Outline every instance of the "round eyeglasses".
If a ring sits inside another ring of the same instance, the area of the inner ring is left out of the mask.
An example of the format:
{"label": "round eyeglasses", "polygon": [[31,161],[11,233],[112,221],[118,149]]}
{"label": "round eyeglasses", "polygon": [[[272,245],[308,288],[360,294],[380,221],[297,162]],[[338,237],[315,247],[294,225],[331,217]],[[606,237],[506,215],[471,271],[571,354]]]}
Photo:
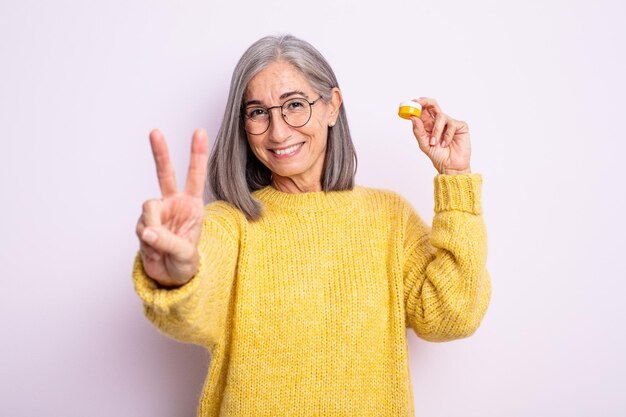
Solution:
{"label": "round eyeglasses", "polygon": [[269,129],[271,116],[270,110],[277,108],[281,108],[280,112],[283,119],[289,126],[296,128],[304,126],[310,120],[312,113],[312,106],[323,97],[321,97],[311,102],[303,98],[295,98],[288,100],[281,105],[267,108],[260,106],[252,105],[242,109],[242,114],[244,121],[245,132],[254,135],[259,135],[264,133]]}

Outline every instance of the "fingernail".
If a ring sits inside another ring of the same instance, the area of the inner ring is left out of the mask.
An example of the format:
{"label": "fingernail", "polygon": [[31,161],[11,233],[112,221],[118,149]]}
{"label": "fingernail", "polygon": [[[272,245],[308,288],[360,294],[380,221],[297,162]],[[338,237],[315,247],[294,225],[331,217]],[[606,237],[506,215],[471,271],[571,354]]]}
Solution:
{"label": "fingernail", "polygon": [[411,120],[413,125],[413,127],[417,127],[417,124],[414,116],[411,116]]}
{"label": "fingernail", "polygon": [[147,242],[148,243],[152,243],[156,241],[158,236],[157,235],[155,232],[149,229],[146,229],[143,234],[142,236],[143,240]]}
{"label": "fingernail", "polygon": [[430,139],[430,145],[433,146],[436,144],[437,140],[435,136],[432,136]]}

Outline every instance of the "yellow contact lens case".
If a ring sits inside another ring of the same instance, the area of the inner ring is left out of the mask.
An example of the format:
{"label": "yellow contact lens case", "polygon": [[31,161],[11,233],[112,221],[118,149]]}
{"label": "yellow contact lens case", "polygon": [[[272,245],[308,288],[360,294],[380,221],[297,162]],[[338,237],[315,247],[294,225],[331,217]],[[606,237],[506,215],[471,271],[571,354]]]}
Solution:
{"label": "yellow contact lens case", "polygon": [[412,116],[420,117],[422,108],[420,104],[414,101],[405,101],[400,103],[399,108],[398,114],[401,118],[408,119]]}

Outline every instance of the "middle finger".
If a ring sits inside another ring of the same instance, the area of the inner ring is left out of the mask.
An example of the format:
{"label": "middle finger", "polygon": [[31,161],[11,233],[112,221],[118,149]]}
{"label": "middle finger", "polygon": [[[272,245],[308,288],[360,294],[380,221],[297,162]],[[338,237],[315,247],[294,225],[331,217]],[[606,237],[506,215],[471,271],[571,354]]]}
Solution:
{"label": "middle finger", "polygon": [[442,134],[447,123],[447,117],[444,113],[439,113],[436,118],[434,124],[431,135],[430,141],[430,145],[433,146],[440,142]]}

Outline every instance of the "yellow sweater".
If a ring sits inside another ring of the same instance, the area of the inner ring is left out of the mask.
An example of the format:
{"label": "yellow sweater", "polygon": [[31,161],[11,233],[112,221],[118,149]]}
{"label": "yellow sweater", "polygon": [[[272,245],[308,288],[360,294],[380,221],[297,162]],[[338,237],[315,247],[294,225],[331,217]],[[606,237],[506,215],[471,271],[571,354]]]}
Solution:
{"label": "yellow sweater", "polygon": [[136,259],[133,273],[136,290],[144,303],[146,316],[162,331],[177,340],[204,345],[211,353],[210,367],[199,404],[198,416],[413,416],[413,402],[408,363],[406,328],[411,327],[419,337],[433,341],[444,341],[468,336],[477,329],[489,302],[491,289],[486,267],[486,239],[480,204],[481,177],[476,174],[455,176],[439,175],[435,177],[435,215],[431,232],[405,200],[393,192],[357,187],[352,191],[285,194],[269,186],[253,194],[265,206],[262,219],[249,223],[239,211],[223,201],[207,205],[199,249],[201,256],[199,273],[188,283],[174,290],[162,289],[144,273],[139,255]]}

